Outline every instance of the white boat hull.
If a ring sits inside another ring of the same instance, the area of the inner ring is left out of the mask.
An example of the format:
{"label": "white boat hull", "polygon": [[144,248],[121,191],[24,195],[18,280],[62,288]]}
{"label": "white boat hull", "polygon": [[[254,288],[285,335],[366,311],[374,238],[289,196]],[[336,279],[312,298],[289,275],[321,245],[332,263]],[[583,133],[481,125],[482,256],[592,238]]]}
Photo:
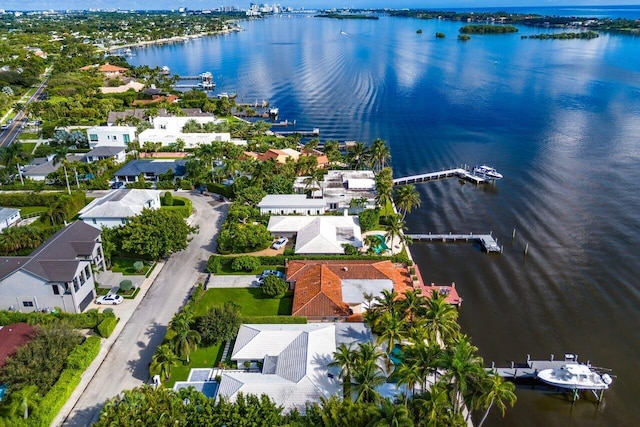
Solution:
{"label": "white boat hull", "polygon": [[577,364],[567,364],[558,369],[548,369],[541,371],[537,374],[538,378],[545,383],[553,386],[573,390],[607,390],[612,381],[611,377],[607,374],[601,374],[591,370],[587,365]]}

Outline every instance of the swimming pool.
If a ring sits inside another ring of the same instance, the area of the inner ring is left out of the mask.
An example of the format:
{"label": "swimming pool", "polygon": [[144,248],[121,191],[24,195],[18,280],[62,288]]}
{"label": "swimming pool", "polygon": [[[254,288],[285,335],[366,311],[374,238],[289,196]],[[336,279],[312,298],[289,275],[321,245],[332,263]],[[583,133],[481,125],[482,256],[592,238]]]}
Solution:
{"label": "swimming pool", "polygon": [[378,238],[379,242],[373,249],[374,252],[379,255],[380,254],[390,249],[387,245],[384,236],[380,235],[373,235]]}

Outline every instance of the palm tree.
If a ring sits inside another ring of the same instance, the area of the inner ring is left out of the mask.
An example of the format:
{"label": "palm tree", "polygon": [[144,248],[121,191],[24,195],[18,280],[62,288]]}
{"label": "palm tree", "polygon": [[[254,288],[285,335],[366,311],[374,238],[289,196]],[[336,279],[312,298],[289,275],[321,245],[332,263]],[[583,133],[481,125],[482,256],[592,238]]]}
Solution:
{"label": "palm tree", "polygon": [[420,196],[416,189],[414,185],[404,185],[399,188],[395,193],[395,202],[396,206],[402,213],[402,219],[404,220],[406,214],[421,205],[421,201]]}
{"label": "palm tree", "polygon": [[196,349],[201,340],[201,337],[199,333],[191,328],[191,322],[192,316],[187,312],[183,312],[176,314],[170,323],[170,326],[175,333],[175,335],[172,340],[174,346],[174,350],[179,357],[184,357],[187,365],[190,361],[189,357],[192,350]]}
{"label": "palm tree", "polygon": [[366,363],[360,362],[364,364],[355,370],[353,378],[355,383],[356,397],[355,402],[378,402],[381,397],[377,389],[379,387],[386,382],[386,378],[381,368],[376,364]]}
{"label": "palm tree", "polygon": [[179,359],[168,344],[160,345],[152,357],[152,361],[149,370],[152,375],[158,374],[166,380],[170,377],[172,367],[177,363]]}
{"label": "palm tree", "polygon": [[392,247],[395,239],[398,238],[400,244],[407,244],[411,241],[406,237],[404,233],[407,229],[405,223],[402,218],[398,215],[391,216],[391,220],[387,227],[387,233],[385,237],[390,246]]}
{"label": "palm tree", "polygon": [[403,348],[404,351],[403,362],[408,365],[412,365],[418,367],[421,390],[424,392],[428,387],[429,376],[433,374],[434,376],[442,362],[444,352],[441,347],[434,343],[428,345],[423,341],[417,341],[412,345],[408,345]]}
{"label": "palm tree", "polygon": [[371,146],[370,153],[371,151],[371,166],[374,171],[380,171],[384,169],[387,161],[391,159],[391,156],[389,148],[386,143],[386,142],[378,138],[379,139],[374,140]]}
{"label": "palm tree", "polygon": [[414,427],[414,422],[410,417],[408,409],[405,405],[397,405],[388,399],[384,399],[378,409],[377,413],[374,414],[373,419],[365,426],[370,427]]}
{"label": "palm tree", "polygon": [[351,380],[353,372],[356,367],[358,355],[357,351],[350,345],[347,346],[345,343],[341,343],[333,354],[334,360],[328,364],[329,367],[339,367],[341,370],[339,376],[343,383],[343,399],[351,398],[351,387],[352,385]]}
{"label": "palm tree", "polygon": [[412,289],[404,292],[404,298],[401,302],[402,307],[405,311],[405,315],[408,322],[412,323],[415,318],[419,317],[424,310],[426,302],[426,300],[422,293],[421,289]]}
{"label": "palm tree", "polygon": [[28,153],[24,151],[22,144],[15,141],[13,144],[0,148],[0,163],[7,168],[15,171],[15,166],[21,163],[25,162],[31,157]]}
{"label": "palm tree", "polygon": [[425,328],[429,333],[432,340],[441,344],[446,344],[455,339],[459,335],[460,327],[457,322],[458,312],[451,304],[447,303],[445,295],[440,295],[437,291],[433,291],[430,298],[427,299],[426,310],[424,314]]}
{"label": "palm tree", "polygon": [[392,171],[390,168],[386,168],[376,174],[375,178],[376,198],[376,202],[381,209],[382,210],[381,215],[389,215],[393,212],[389,212],[388,205],[392,202],[393,184]]}
{"label": "palm tree", "polygon": [[388,311],[383,314],[380,320],[380,326],[382,330],[378,336],[377,342],[379,346],[381,344],[386,344],[386,350],[389,355],[392,352],[396,344],[400,343],[404,339],[406,331],[406,324],[400,313],[394,310],[395,311]]}
{"label": "palm tree", "polygon": [[322,188],[320,183],[323,179],[324,175],[323,171],[320,169],[313,169],[308,176],[304,178],[305,190],[313,197],[314,193]]}
{"label": "palm tree", "polygon": [[466,337],[460,337],[453,346],[444,351],[443,366],[447,369],[441,380],[451,385],[451,399],[455,413],[461,413],[462,408],[466,398],[471,395],[481,384],[483,379],[486,375],[481,358],[475,355],[477,348],[471,344]]}
{"label": "palm tree", "polygon": [[408,364],[403,359],[403,363],[397,366],[392,374],[391,373],[390,379],[396,380],[397,386],[407,385],[407,393],[405,393],[405,404],[406,406],[409,395],[409,391],[413,395],[415,395],[416,385],[422,383],[421,367],[414,363]]}
{"label": "palm tree", "polygon": [[412,410],[414,419],[427,421],[422,425],[433,426],[452,426],[451,419],[452,408],[447,389],[441,384],[434,384],[428,389],[419,394],[414,396],[408,404]]}
{"label": "palm tree", "polygon": [[366,145],[362,142],[356,142],[350,149],[348,154],[350,166],[351,167],[356,170],[359,170],[364,164],[368,163],[369,151]]}
{"label": "palm tree", "polygon": [[496,374],[490,374],[492,375],[487,375],[483,384],[483,398],[481,401],[481,405],[485,408],[485,412],[478,426],[481,427],[485,421],[491,409],[494,405],[498,408],[503,417],[507,408],[507,404],[513,407],[517,399],[515,392],[515,386],[512,382],[506,381],[503,378]]}

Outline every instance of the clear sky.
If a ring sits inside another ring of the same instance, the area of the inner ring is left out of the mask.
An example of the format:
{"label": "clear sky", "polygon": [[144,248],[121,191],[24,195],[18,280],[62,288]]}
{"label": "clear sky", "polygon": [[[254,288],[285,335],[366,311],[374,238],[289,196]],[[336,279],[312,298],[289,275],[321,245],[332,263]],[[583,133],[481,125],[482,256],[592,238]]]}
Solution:
{"label": "clear sky", "polygon": [[[284,6],[312,8],[348,7],[357,8],[380,8],[389,7],[398,8],[407,7],[411,8],[484,7],[499,6],[506,9],[510,6],[570,6],[583,5],[587,6],[596,5],[640,5],[640,0],[433,0],[429,1],[419,0],[282,0],[274,1],[254,0],[255,3],[278,3]],[[140,9],[174,9],[182,6],[194,9],[214,8],[225,5],[234,5],[246,9],[252,1],[225,0],[73,0],[1,0],[0,9],[11,10],[40,10],[53,9],[57,10],[72,9],[105,8]]]}

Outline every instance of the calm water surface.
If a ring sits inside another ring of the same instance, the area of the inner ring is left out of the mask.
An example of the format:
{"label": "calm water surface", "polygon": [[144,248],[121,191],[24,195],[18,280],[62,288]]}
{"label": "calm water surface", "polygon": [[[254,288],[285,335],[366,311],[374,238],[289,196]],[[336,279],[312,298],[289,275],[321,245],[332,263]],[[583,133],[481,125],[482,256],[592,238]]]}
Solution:
{"label": "calm water surface", "polygon": [[[426,172],[463,164],[490,163],[506,176],[494,186],[479,187],[452,180],[419,184],[423,206],[408,217],[410,232],[493,232],[505,249],[501,256],[488,256],[472,245],[414,244],[411,249],[425,279],[438,283],[455,282],[464,300],[460,322],[487,362],[523,361],[527,354],[540,358],[574,352],[597,366],[612,368],[617,378],[600,406],[585,398],[572,406],[564,397],[541,389],[518,389],[518,403],[503,419],[494,415],[490,425],[539,426],[640,425],[640,285],[640,38],[605,34],[594,40],[520,40],[520,35],[538,32],[524,26],[517,35],[475,36],[467,43],[456,41],[458,23],[385,18],[375,21],[341,21],[302,17],[283,17],[243,23],[246,32],[136,50],[131,63],[170,67],[173,73],[191,75],[210,70],[218,82],[218,91],[237,91],[244,102],[266,99],[279,108],[282,119],[297,120],[299,130],[320,127],[322,139],[371,141],[379,136],[390,144],[395,176]],[[447,33],[447,39],[435,40],[435,31]]]}

